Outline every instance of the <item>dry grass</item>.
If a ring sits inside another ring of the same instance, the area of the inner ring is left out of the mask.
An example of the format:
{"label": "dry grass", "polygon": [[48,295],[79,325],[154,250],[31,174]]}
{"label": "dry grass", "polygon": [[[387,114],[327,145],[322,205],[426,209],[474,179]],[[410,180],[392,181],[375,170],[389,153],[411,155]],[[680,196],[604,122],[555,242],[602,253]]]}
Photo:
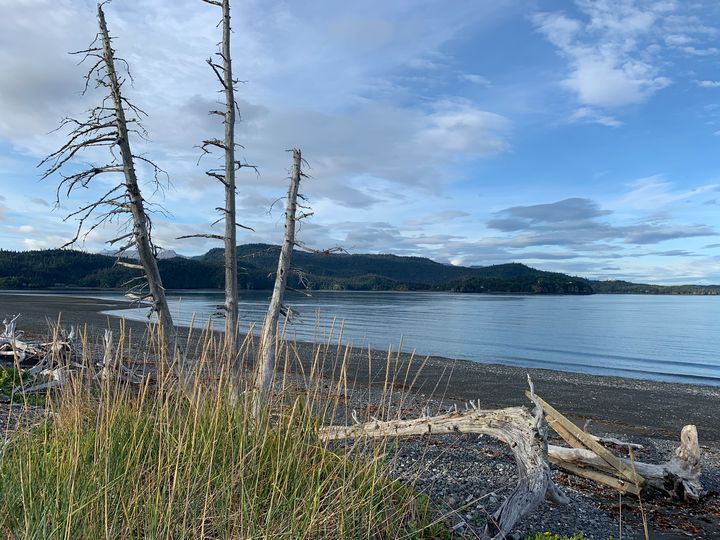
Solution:
{"label": "dry grass", "polygon": [[[100,381],[95,378],[96,369],[80,370],[46,406],[47,420],[29,432],[6,434],[11,441],[0,447],[0,537],[89,539],[110,538],[176,539],[191,538],[384,538],[423,537],[427,520],[427,500],[386,476],[382,453],[356,445],[336,452],[317,438],[318,417],[339,405],[327,396],[338,389],[320,390],[321,385],[304,392],[281,392],[255,418],[241,370],[223,363],[222,345],[208,329],[200,339],[190,338],[185,349],[192,350],[190,362],[163,361],[154,381],[132,386],[116,379]],[[147,364],[157,359],[157,337],[150,333],[141,349],[124,333],[116,341],[115,358]],[[84,361],[90,367],[94,348],[85,332],[82,345]],[[336,351],[320,347],[316,362],[324,362]],[[253,352],[246,341],[240,360],[247,360]],[[290,349],[277,356],[289,358]],[[287,369],[278,378],[286,381]]]}

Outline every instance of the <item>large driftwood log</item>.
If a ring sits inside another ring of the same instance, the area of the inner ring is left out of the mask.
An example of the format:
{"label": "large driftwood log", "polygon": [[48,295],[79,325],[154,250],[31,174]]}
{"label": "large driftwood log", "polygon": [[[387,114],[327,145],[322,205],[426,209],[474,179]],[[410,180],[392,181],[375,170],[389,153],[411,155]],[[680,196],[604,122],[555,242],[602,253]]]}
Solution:
{"label": "large driftwood log", "polygon": [[492,410],[478,410],[456,411],[441,415],[410,420],[375,421],[351,426],[333,426],[321,428],[320,435],[323,440],[332,440],[365,437],[379,438],[418,435],[465,433],[488,434],[509,445],[514,454],[518,469],[518,483],[515,490],[492,515],[486,526],[485,533],[494,538],[505,538],[516,523],[536,508],[546,498],[556,503],[567,504],[567,498],[553,483],[547,456],[546,429],[541,409],[537,409],[534,417],[527,409],[520,407]]}
{"label": "large driftwood log", "polygon": [[[700,481],[701,465],[697,430],[694,425],[687,425],[682,429],[680,446],[676,449],[674,457],[666,463],[658,464],[652,464],[620,458],[624,465],[633,469],[646,480],[646,486],[654,488],[674,498],[686,500],[698,500],[705,492]],[[547,448],[550,460],[561,466],[579,467],[583,468],[589,467],[611,473],[617,472],[607,462],[590,450],[579,448],[569,448],[551,445]]]}

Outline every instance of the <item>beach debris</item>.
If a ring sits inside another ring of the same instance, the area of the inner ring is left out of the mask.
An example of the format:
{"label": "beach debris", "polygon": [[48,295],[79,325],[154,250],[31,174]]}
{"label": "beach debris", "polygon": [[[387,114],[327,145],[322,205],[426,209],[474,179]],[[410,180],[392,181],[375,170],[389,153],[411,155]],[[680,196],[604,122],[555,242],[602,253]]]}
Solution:
{"label": "beach debris", "polygon": [[[488,410],[471,407],[463,411],[455,410],[435,416],[422,416],[416,419],[408,420],[375,421],[349,426],[328,426],[320,429],[320,438],[327,441],[358,438],[362,437],[381,438],[420,435],[464,433],[486,434],[497,438],[508,445],[514,454],[518,470],[518,481],[514,492],[508,496],[488,520],[484,533],[493,538],[505,538],[518,521],[524,518],[546,499],[559,504],[566,504],[568,499],[553,482],[547,455],[547,426],[543,420],[543,410],[537,401],[533,414],[523,407],[516,407]],[[534,396],[532,384],[530,394]]]}
{"label": "beach debris", "polygon": [[583,426],[583,431],[587,433],[596,441],[602,444],[608,444],[618,446],[624,448],[630,448],[640,450],[644,449],[644,445],[621,440],[613,437],[601,437],[593,435],[589,433],[589,428],[591,423],[591,419],[587,419]]}
{"label": "beach debris", "polygon": [[[320,429],[320,438],[325,441],[364,438],[381,438],[440,434],[467,433],[486,434],[497,438],[508,445],[514,454],[518,472],[516,489],[488,519],[484,534],[494,538],[506,538],[514,526],[546,499],[554,503],[565,504],[569,502],[567,498],[553,482],[550,463],[554,463],[569,473],[610,486],[624,493],[640,494],[645,489],[651,488],[671,497],[686,501],[696,501],[706,493],[700,481],[700,450],[696,426],[686,425],[681,431],[681,443],[672,459],[662,464],[645,463],[634,459],[634,449],[643,449],[640,445],[615,438],[594,436],[581,429],[536,394],[532,380],[528,377],[529,390],[525,393],[535,406],[532,413],[523,407],[484,410],[479,408],[479,401],[466,404],[464,411],[453,407],[445,413],[434,416],[424,407],[419,418],[408,420],[398,419],[380,422],[374,417],[368,422],[361,422],[356,411],[352,411],[353,426],[325,426]],[[569,443],[570,448],[547,444],[548,426]],[[629,458],[617,457],[602,444],[608,444],[627,449]]]}
{"label": "beach debris", "polygon": [[[698,501],[706,492],[700,480],[701,468],[697,430],[694,425],[687,425],[682,428],[680,446],[676,449],[675,454],[669,461],[661,464],[646,463],[627,458],[618,458],[626,467],[634,469],[645,482],[639,486],[639,491],[648,488],[652,488],[672,498],[688,501]],[[549,445],[548,454],[550,460],[568,472],[611,486],[623,492],[633,492],[624,481],[608,476],[616,471],[606,461],[591,450],[583,448],[571,448]]]}
{"label": "beach debris", "polygon": [[[549,460],[568,472],[607,485],[621,492],[639,495],[644,489],[651,488],[673,498],[688,501],[697,501],[706,493],[700,481],[701,467],[700,460],[701,454],[696,426],[688,424],[682,428],[679,447],[675,450],[675,456],[666,463],[658,464],[645,463],[635,460],[633,450],[643,446],[626,442],[613,438],[603,438],[594,436],[581,429],[541,398],[535,396],[544,409],[548,424],[571,448],[549,445],[548,450]],[[617,457],[601,444],[603,443],[624,447],[628,450],[628,458]],[[589,428],[586,422],[585,429]]]}
{"label": "beach debris", "polygon": [[103,340],[103,358],[95,363],[84,361],[76,341],[76,332],[74,326],[69,329],[57,326],[53,329],[53,338],[48,342],[24,340],[22,332],[17,330],[18,314],[3,320],[4,329],[0,335],[0,360],[12,363],[13,367],[21,369],[21,384],[12,389],[12,394],[33,394],[61,388],[67,383],[71,374],[88,368],[96,370],[93,379],[104,380],[114,379],[133,384],[142,384],[151,374],[139,373],[124,365],[115,353],[112,331],[106,329]]}
{"label": "beach debris", "polygon": [[55,339],[48,343],[25,341],[23,332],[17,330],[17,321],[21,315],[17,314],[8,319],[3,319],[4,330],[0,335],[0,360],[6,360],[11,362],[17,367],[24,365],[32,365],[32,375],[37,374],[49,365],[46,361],[50,356],[58,358],[67,356],[72,347],[71,343],[75,336],[73,327],[68,331],[61,329]]}

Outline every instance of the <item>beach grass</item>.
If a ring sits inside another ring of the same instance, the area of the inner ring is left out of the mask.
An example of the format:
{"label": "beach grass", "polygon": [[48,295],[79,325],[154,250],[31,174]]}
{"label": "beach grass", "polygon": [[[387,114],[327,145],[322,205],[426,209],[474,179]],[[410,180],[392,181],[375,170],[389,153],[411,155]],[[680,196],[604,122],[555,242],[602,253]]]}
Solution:
{"label": "beach grass", "polygon": [[[420,538],[432,535],[427,498],[388,478],[382,451],[357,444],[333,448],[317,439],[320,406],[318,392],[283,392],[254,416],[248,394],[237,390],[237,371],[223,366],[221,350],[209,331],[196,350],[201,352],[190,367],[184,367],[180,378],[176,368],[157,375],[156,382],[132,386],[117,379],[95,380],[87,369],[72,377],[54,399],[47,399],[42,420],[33,427],[0,436],[0,538],[139,538],[148,539],[219,538]],[[133,357],[133,351],[120,345],[115,349],[118,356]]]}

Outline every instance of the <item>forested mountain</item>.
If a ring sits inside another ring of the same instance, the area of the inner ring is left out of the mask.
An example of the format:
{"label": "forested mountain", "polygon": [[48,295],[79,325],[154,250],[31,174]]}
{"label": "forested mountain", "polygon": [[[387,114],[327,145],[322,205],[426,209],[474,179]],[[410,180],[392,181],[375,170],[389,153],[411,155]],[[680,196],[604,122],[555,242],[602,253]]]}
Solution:
{"label": "forested mountain", "polygon": [[[297,271],[289,278],[289,286],[296,288],[343,290],[430,290],[468,292],[503,292],[549,294],[592,294],[592,288],[587,280],[556,273],[544,272],[516,263],[474,268],[444,265],[426,258],[389,255],[331,253],[324,254],[296,251],[293,256],[293,264]],[[0,288],[11,289],[65,287],[92,287],[111,288],[120,287],[128,280],[138,275],[137,271],[116,265],[114,257],[69,250],[45,250],[22,252],[0,251]],[[162,259],[159,263],[165,286],[172,289],[220,289],[223,283],[223,249],[214,249],[199,257]],[[280,247],[264,244],[238,245],[239,287],[249,289],[271,289]]]}
{"label": "forested mountain", "polygon": [[[626,281],[592,281],[559,273],[545,272],[517,263],[502,264],[484,267],[463,267],[441,264],[426,258],[379,254],[311,253],[296,251],[292,258],[296,271],[289,279],[289,287],[334,290],[430,290],[464,292],[492,292],[554,294],[679,294],[720,295],[720,286],[683,285],[669,286],[630,283]],[[116,264],[115,257],[70,250],[50,250],[17,252],[0,250],[0,289],[23,289],[65,287],[117,288],[138,275],[137,271]],[[212,249],[203,255],[190,258],[180,256],[160,260],[159,264],[165,286],[171,289],[221,289],[223,285],[223,249]],[[239,286],[246,289],[271,289],[280,247],[266,244],[248,244],[238,246]]]}

